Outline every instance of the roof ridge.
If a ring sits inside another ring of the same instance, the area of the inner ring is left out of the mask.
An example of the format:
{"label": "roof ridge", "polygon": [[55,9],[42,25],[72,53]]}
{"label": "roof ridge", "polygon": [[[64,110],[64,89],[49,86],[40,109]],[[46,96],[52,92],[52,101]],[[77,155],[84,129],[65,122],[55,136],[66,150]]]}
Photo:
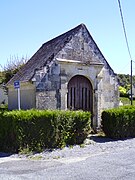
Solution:
{"label": "roof ridge", "polygon": [[[110,68],[113,73],[113,71],[104,57],[97,45],[90,33],[85,25],[85,24],[82,23],[77,26],[67,31],[48,41],[43,44],[29,60],[20,70],[14,77],[7,83],[7,85],[12,84],[13,84],[14,81],[18,79],[18,80],[23,81],[30,81],[33,76],[35,72],[35,69],[40,69],[45,66],[47,61],[52,61],[53,59],[53,57],[57,56],[57,55],[70,41],[75,35],[81,32],[82,32],[82,34],[85,38],[86,43],[90,46],[90,43],[93,43],[94,45],[94,49],[93,53],[98,55],[101,62],[102,62],[108,66],[109,66],[109,70]],[[97,50],[99,52],[96,52]],[[84,33],[86,32],[87,34]],[[93,48],[93,47],[89,47],[92,48]],[[96,48],[96,51],[95,50]]]}
{"label": "roof ridge", "polygon": [[76,31],[75,35],[79,29],[80,30],[83,26],[83,29],[85,27],[87,29],[85,25],[85,24],[82,23],[77,26],[59,35],[53,38],[42,44],[42,46],[47,45],[45,44],[51,43],[51,42],[56,40],[57,39],[58,39],[63,36],[69,34],[71,34],[71,32],[75,32],[76,29]]}

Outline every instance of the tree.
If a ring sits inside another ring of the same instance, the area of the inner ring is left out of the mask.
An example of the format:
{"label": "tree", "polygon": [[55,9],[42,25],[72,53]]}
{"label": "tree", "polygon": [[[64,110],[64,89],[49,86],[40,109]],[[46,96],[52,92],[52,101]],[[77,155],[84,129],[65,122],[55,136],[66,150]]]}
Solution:
{"label": "tree", "polygon": [[127,97],[127,92],[126,88],[125,88],[121,86],[119,86],[119,90],[121,98],[122,97]]}
{"label": "tree", "polygon": [[[130,88],[131,86],[131,76],[128,74],[117,74],[119,82],[119,85],[125,88],[127,92]],[[133,84],[135,84],[135,76],[132,77],[133,81]]]}
{"label": "tree", "polygon": [[7,60],[6,66],[5,64],[4,67],[0,66],[2,67],[2,71],[0,73],[0,84],[1,84],[5,85],[19,70],[28,60],[27,55],[26,57],[22,56],[20,59],[18,56],[14,56],[10,57],[10,60]]}

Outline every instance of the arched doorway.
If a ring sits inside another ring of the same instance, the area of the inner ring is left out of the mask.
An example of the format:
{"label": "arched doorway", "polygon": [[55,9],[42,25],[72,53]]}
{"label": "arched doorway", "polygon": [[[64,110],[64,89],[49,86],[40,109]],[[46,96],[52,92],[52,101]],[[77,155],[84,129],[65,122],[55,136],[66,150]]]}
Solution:
{"label": "arched doorway", "polygon": [[68,84],[68,88],[67,105],[68,109],[77,110],[91,111],[92,114],[93,104],[93,94],[92,85],[90,81],[85,77],[80,75],[77,75],[72,78],[71,79]]}

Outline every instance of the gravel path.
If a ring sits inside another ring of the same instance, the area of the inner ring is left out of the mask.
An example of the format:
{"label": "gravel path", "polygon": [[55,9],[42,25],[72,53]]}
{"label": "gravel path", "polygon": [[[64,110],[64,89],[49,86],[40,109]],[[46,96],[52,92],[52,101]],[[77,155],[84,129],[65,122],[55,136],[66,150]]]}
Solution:
{"label": "gravel path", "polygon": [[[47,150],[43,151],[43,152],[30,155],[25,155],[13,154],[8,157],[8,159],[23,159],[42,160],[55,160],[57,159],[62,160],[69,159],[73,159],[77,161],[78,158],[83,158],[97,155],[103,153],[116,152],[126,148],[134,148],[135,146],[135,138],[128,139],[122,140],[116,140],[116,141],[106,138],[102,138],[94,136],[90,136],[85,142],[85,144],[66,147],[62,149],[54,149],[53,151]],[[3,157],[7,155],[6,154],[0,153],[0,157]],[[3,160],[5,160],[2,158],[0,158],[0,162]],[[5,159],[6,160],[6,157]]]}
{"label": "gravel path", "polygon": [[20,180],[29,179],[38,180],[36,179],[57,180],[55,179],[63,180],[74,179],[72,180],[89,179],[95,180],[104,179],[110,179],[115,180],[117,179],[122,180],[131,179],[135,180],[135,155],[134,157],[135,151],[135,138],[122,140],[113,141],[113,140],[105,138],[101,138],[94,136],[92,136],[85,141],[86,146],[81,146],[77,145],[72,147],[66,147],[62,149],[56,149],[52,151],[45,151],[41,153],[37,153],[33,155],[28,156],[24,155],[13,154],[8,156],[8,155],[4,153],[0,153],[0,179]]}

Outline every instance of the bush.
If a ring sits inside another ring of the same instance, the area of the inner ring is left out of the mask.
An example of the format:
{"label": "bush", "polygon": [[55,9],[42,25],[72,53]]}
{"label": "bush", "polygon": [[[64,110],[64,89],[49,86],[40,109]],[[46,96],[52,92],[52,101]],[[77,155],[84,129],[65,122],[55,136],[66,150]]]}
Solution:
{"label": "bush", "polygon": [[6,104],[1,104],[0,107],[0,111],[4,111],[8,110],[8,105]]}
{"label": "bush", "polygon": [[0,151],[11,152],[17,152],[25,148],[31,151],[40,151],[46,148],[51,148],[62,147],[69,144],[77,144],[82,143],[87,136],[90,130],[90,113],[81,111],[67,111],[35,110],[28,110],[26,111],[22,110],[20,111],[1,112],[0,119]]}
{"label": "bush", "polygon": [[133,106],[125,106],[121,107],[113,109],[103,111],[102,116],[102,128],[106,136],[113,138],[120,138],[135,137],[135,107]]}

